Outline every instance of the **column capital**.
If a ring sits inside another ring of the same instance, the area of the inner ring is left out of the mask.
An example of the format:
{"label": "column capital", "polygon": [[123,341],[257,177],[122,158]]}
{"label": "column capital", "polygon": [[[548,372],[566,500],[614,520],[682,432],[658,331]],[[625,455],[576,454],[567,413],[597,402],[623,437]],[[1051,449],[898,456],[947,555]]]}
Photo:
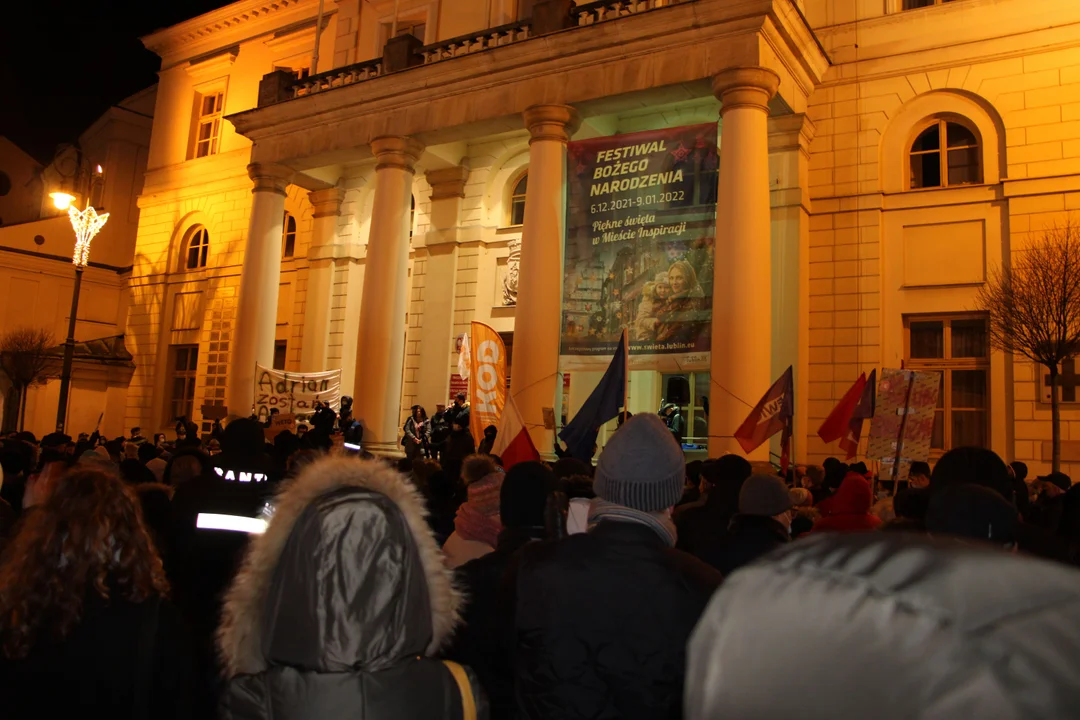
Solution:
{"label": "column capital", "polygon": [[340,215],[341,205],[345,196],[345,190],[337,187],[309,192],[308,196],[313,212],[313,217],[316,218]]}
{"label": "column capital", "polygon": [[410,173],[415,173],[415,164],[424,151],[425,147],[422,143],[412,138],[403,136],[384,136],[372,139],[371,150],[377,161],[376,170],[387,168],[396,168],[405,170]]}
{"label": "column capital", "polygon": [[451,198],[465,198],[465,188],[470,172],[470,168],[463,166],[451,167],[426,171],[425,177],[432,190],[431,199],[436,200]]}
{"label": "column capital", "polygon": [[286,196],[286,188],[293,176],[294,171],[287,166],[273,163],[253,163],[248,165],[248,174],[254,183],[253,192],[271,192]]}
{"label": "column capital", "polygon": [[797,149],[808,155],[810,146],[816,134],[816,125],[807,114],[789,114],[791,115],[773,116],[768,117],[768,140],[770,153]]}
{"label": "column capital", "polygon": [[777,73],[768,67],[734,67],[723,70],[714,77],[712,83],[713,94],[722,102],[721,117],[730,109],[741,107],[749,107],[756,108],[768,113],[768,103],[776,93],[780,79]]}
{"label": "column capital", "polygon": [[571,106],[550,104],[552,105],[536,105],[526,108],[523,114],[525,124],[531,134],[530,143],[540,140],[550,140],[566,144],[580,125],[580,117],[577,110]]}

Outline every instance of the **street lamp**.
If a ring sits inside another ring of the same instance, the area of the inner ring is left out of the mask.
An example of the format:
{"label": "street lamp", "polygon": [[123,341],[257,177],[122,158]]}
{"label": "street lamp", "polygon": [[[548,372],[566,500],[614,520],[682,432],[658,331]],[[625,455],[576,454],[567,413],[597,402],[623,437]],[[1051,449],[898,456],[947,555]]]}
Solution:
{"label": "street lamp", "polygon": [[[50,194],[55,206],[61,210],[66,209],[76,237],[73,259],[75,270],[75,281],[73,290],[67,337],[65,342],[56,425],[56,431],[62,433],[65,427],[74,351],[77,314],[83,272],[88,263],[91,242],[107,221],[109,213],[98,214],[96,210],[90,203],[91,187],[88,187],[85,208],[81,211],[74,205],[75,196],[66,192],[54,192]],[[91,186],[95,178],[100,178],[103,169],[98,165],[90,182]]]}

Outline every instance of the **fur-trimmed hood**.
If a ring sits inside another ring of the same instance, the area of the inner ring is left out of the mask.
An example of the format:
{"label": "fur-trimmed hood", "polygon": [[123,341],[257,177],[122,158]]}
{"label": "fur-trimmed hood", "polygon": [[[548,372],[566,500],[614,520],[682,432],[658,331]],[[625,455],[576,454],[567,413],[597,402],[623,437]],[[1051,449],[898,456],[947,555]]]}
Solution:
{"label": "fur-trimmed hood", "polygon": [[345,457],[330,457],[312,463],[277,495],[275,513],[265,533],[253,539],[241,568],[225,598],[218,642],[228,677],[264,672],[272,664],[293,664],[323,672],[343,671],[354,668],[376,670],[410,654],[433,654],[447,642],[459,620],[461,600],[425,518],[427,514],[421,494],[402,475],[380,462],[367,462]]}

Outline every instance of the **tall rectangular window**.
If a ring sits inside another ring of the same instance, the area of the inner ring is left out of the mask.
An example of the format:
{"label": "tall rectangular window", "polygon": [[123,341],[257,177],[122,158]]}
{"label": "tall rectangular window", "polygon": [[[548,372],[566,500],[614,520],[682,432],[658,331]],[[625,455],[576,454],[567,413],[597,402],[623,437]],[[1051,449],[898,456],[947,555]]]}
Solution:
{"label": "tall rectangular window", "polygon": [[285,371],[287,359],[287,340],[276,340],[274,348],[273,369]]}
{"label": "tall rectangular window", "polygon": [[170,422],[182,416],[192,420],[194,409],[195,388],[198,362],[198,345],[172,345],[170,349],[170,374],[169,417],[165,419]]}
{"label": "tall rectangular window", "polygon": [[662,374],[662,395],[661,399],[663,408],[674,406],[670,415],[664,418],[669,425],[677,427],[684,443],[707,443],[708,435],[708,422],[705,410],[707,401],[710,375],[706,372]]}
{"label": "tall rectangular window", "polygon": [[941,383],[931,445],[936,455],[958,446],[989,446],[989,388],[990,358],[987,319],[983,316],[914,316],[905,319],[906,351],[905,367],[913,370],[936,371],[941,373]]}
{"label": "tall rectangular window", "polygon": [[196,132],[193,157],[200,158],[218,153],[222,122],[224,93],[220,91],[197,94],[197,115],[195,132]]}

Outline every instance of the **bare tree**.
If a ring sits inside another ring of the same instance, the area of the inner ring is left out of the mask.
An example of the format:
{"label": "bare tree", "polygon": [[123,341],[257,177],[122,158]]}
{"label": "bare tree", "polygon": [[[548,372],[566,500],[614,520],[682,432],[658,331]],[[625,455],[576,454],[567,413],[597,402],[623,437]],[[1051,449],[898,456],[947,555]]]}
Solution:
{"label": "bare tree", "polygon": [[1058,472],[1060,465],[1060,399],[1058,389],[1060,364],[1080,351],[1080,225],[1071,221],[1050,227],[1029,247],[1015,250],[1010,264],[991,270],[988,280],[979,293],[977,302],[990,316],[990,344],[999,350],[1024,357],[1047,368],[1050,380],[1052,419],[1052,470]]}
{"label": "bare tree", "polygon": [[32,385],[43,383],[50,377],[49,366],[56,358],[48,353],[55,343],[52,333],[41,328],[17,328],[0,336],[0,369],[8,378],[19,395],[18,429],[21,431],[24,427],[26,404],[28,390]]}

